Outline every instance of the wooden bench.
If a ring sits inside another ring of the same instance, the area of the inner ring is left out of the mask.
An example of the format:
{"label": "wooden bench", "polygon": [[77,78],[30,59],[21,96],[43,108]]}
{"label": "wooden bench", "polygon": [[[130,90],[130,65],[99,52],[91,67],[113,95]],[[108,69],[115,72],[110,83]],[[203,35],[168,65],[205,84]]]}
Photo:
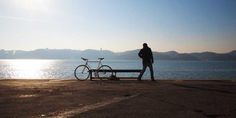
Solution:
{"label": "wooden bench", "polygon": [[[117,77],[116,74],[119,73],[140,73],[141,71],[141,69],[113,69],[112,71],[114,76]],[[95,77],[91,76],[94,75],[91,73],[99,71],[96,69],[90,69],[89,72],[90,76],[90,80],[91,80]],[[135,77],[127,77],[127,79],[139,79],[137,77],[133,78]],[[104,71],[107,72],[111,72],[111,70],[100,70],[104,72]],[[125,77],[118,77],[120,78],[124,78],[125,80]]]}

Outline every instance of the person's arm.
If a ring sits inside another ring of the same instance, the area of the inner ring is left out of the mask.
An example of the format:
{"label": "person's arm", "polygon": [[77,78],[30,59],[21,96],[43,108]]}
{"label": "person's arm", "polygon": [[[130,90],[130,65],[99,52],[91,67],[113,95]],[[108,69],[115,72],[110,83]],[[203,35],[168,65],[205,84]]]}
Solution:
{"label": "person's arm", "polygon": [[143,49],[141,49],[138,54],[138,55],[141,59],[143,57],[142,50]]}

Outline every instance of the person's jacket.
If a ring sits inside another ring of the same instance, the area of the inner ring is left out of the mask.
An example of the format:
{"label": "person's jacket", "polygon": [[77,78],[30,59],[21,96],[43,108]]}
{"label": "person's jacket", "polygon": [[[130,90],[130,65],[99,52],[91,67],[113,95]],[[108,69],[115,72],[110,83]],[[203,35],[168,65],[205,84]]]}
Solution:
{"label": "person's jacket", "polygon": [[154,61],[153,62],[153,57],[152,50],[148,47],[144,47],[146,48],[141,49],[139,53],[138,54],[141,59],[142,57],[143,63],[147,64],[148,63],[153,63]]}

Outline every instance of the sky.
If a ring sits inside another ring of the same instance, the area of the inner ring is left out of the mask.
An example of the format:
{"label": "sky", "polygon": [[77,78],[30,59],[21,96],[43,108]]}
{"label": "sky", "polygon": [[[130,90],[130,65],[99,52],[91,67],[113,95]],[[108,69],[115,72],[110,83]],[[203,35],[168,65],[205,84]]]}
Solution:
{"label": "sky", "polygon": [[117,52],[142,48],[142,43],[148,43],[152,50],[162,52],[174,50],[180,52],[195,52],[212,51],[221,53],[228,52],[232,50],[236,50],[236,0],[0,0],[0,49],[11,50],[32,50],[41,48],[58,49],[67,49],[84,50],[86,49],[109,50]]}

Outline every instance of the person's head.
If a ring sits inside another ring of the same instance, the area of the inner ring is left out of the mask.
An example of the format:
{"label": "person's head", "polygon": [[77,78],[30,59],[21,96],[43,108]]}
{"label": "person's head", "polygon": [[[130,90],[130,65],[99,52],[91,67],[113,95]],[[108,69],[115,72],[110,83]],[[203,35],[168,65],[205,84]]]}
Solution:
{"label": "person's head", "polygon": [[148,47],[147,43],[143,43],[143,48],[147,48]]}

